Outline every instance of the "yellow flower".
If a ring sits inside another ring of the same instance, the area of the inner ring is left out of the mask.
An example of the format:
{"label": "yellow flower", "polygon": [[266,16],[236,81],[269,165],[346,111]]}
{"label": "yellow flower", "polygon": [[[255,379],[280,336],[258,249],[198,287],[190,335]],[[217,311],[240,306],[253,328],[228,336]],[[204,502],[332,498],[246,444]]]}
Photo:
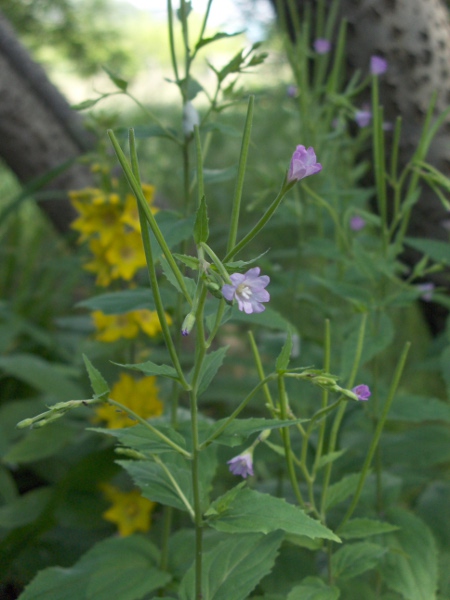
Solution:
{"label": "yellow flower", "polygon": [[109,315],[105,314],[101,311],[93,311],[92,316],[97,332],[96,337],[99,341],[108,342],[113,342],[123,338],[131,339],[137,336],[139,332],[138,324],[132,314],[133,313],[128,313],[116,315]]}
{"label": "yellow flower", "polygon": [[112,277],[112,267],[107,259],[106,254],[108,247],[103,244],[99,239],[94,238],[89,241],[89,247],[93,256],[93,260],[84,264],[84,268],[88,271],[95,273],[97,275],[96,284],[105,287],[111,283]]}
{"label": "yellow flower", "polygon": [[[158,317],[157,312],[145,309],[141,309],[132,312],[133,317],[142,330],[150,337],[155,337],[162,331],[161,324]],[[172,320],[168,314],[166,314],[166,318],[168,325],[172,325]]]}
{"label": "yellow flower", "polygon": [[[119,380],[113,387],[110,395],[112,399],[132,410],[138,415],[145,419],[153,418],[161,415],[163,411],[163,406],[158,397],[158,390],[155,377],[146,377],[140,380],[136,380],[128,374],[122,373]],[[133,426],[137,424],[136,421],[132,420],[126,413],[117,409],[116,407],[105,402],[98,407],[96,411],[96,420],[105,421],[107,428],[115,429]]]}
{"label": "yellow flower", "polygon": [[124,279],[128,281],[132,279],[137,270],[145,266],[146,262],[141,236],[136,230],[116,236],[109,246],[106,252],[106,257],[109,263],[113,265],[112,270],[112,275],[113,279],[120,278]]}
{"label": "yellow flower", "polygon": [[79,241],[82,242],[88,239],[97,233],[105,244],[115,237],[114,236],[123,231],[123,227],[120,222],[121,210],[119,205],[104,202],[103,197],[98,199],[92,198],[92,202],[88,205],[82,205],[81,210],[77,208],[81,215],[71,224],[72,228],[80,232],[81,235]]}
{"label": "yellow flower", "polygon": [[151,515],[156,505],[157,504],[143,497],[138,489],[133,490],[128,492],[124,492],[109,484],[104,484],[100,486],[108,501],[112,503],[111,507],[103,513],[103,518],[106,520],[116,524],[120,536],[127,536],[137,531],[146,532],[151,528]]}
{"label": "yellow flower", "polygon": [[[125,224],[129,226],[133,229],[140,232],[140,226],[138,206],[135,197],[131,194],[127,194],[121,220]],[[143,193],[150,207],[153,214],[157,214],[158,209],[151,206],[153,199],[155,190],[154,186],[146,184],[142,184]]]}

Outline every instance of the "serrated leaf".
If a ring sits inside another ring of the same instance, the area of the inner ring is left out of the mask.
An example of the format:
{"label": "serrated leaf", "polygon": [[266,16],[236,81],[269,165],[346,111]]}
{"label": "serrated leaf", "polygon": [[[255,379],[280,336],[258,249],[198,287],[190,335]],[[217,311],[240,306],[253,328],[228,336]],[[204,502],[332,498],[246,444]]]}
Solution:
{"label": "serrated leaf", "polygon": [[148,376],[159,376],[166,377],[172,379],[179,380],[177,372],[174,368],[167,365],[158,365],[151,361],[147,361],[143,363],[130,364],[112,363],[121,367],[141,372]]}
{"label": "serrated leaf", "polygon": [[174,258],[175,258],[184,264],[189,268],[192,270],[198,270],[199,266],[199,260],[197,257],[185,255],[183,254],[173,253]]}
{"label": "serrated leaf", "polygon": [[[324,538],[340,542],[339,537],[319,522],[306,515],[302,510],[280,498],[275,497],[246,488],[240,489],[237,494],[232,490],[212,503],[211,507],[206,514],[211,516],[207,523],[217,530],[230,533],[256,532],[267,533],[280,529],[293,534],[302,535],[312,538]],[[228,494],[233,494],[230,502],[228,502]],[[212,514],[213,510],[218,514]]]}
{"label": "serrated leaf", "polygon": [[[212,550],[204,554],[202,565],[202,597],[209,600],[243,600],[247,597],[262,578],[270,572],[274,564],[283,536],[280,532],[275,532],[265,536],[256,534],[246,535],[237,535],[220,543]],[[195,600],[195,563],[188,571],[181,582],[179,592],[180,600]]]}
{"label": "serrated leaf", "polygon": [[351,474],[344,477],[338,482],[330,486],[327,493],[325,505],[327,510],[347,499],[350,495],[354,493],[357,487],[360,477],[359,472],[354,474]]}
{"label": "serrated leaf", "polygon": [[25,589],[21,596],[21,600],[78,600],[82,598],[100,600],[139,600],[153,591],[167,584],[171,578],[167,572],[160,571],[157,566],[158,558],[158,551],[153,543],[143,537],[134,535],[120,538],[116,537],[99,542],[90,550],[71,568],[52,567],[41,571]]}
{"label": "serrated leaf", "polygon": [[286,600],[338,600],[340,596],[340,590],[335,586],[329,586],[322,580],[319,577],[307,577],[302,581],[300,585],[294,587],[287,596]]}
{"label": "serrated leaf", "polygon": [[339,531],[340,536],[345,539],[365,538],[374,535],[378,535],[398,530],[399,528],[395,525],[386,522],[365,518],[356,518],[347,522]]}
{"label": "serrated leaf", "polygon": [[86,355],[83,354],[83,358],[88,374],[94,394],[99,398],[108,398],[110,391],[109,386],[101,374],[92,364]]}
{"label": "serrated leaf", "polygon": [[[266,430],[278,429],[295,425],[310,420],[308,419],[284,420],[257,418],[251,418],[247,419],[234,419],[232,422],[220,436],[213,442],[231,447],[236,446],[244,442],[253,434]],[[228,420],[224,418],[218,421],[213,425],[202,433],[204,440],[208,438]]]}
{"label": "serrated leaf", "polygon": [[385,556],[380,567],[382,577],[388,587],[397,592],[406,600],[435,600],[438,583],[438,557],[436,545],[432,534],[423,522],[413,514],[401,509],[395,509],[388,512],[389,521],[399,526],[401,531],[389,535],[387,542],[392,550],[389,554]]}
{"label": "serrated leaf", "polygon": [[409,246],[419,251],[428,256],[435,261],[450,264],[450,243],[438,241],[425,238],[415,238],[407,237],[404,242]]}
{"label": "serrated leaf", "polygon": [[[141,424],[130,427],[119,429],[91,428],[90,430],[113,436],[118,439],[121,444],[131,448],[139,452],[147,452],[151,454],[159,454],[165,452],[177,452],[157,435],[148,428]],[[186,448],[186,442],[182,435],[176,431],[173,427],[153,420],[152,425],[173,442],[182,448]]]}
{"label": "serrated leaf", "polygon": [[203,38],[198,41],[195,47],[196,52],[201,48],[209,44],[224,38],[228,38],[235,37],[246,32],[244,30],[233,33],[227,33],[221,32],[217,33],[213,36],[208,38]]}
{"label": "serrated leaf", "polygon": [[198,245],[202,243],[202,242],[206,243],[209,237],[209,227],[208,223],[209,221],[206,204],[205,197],[203,196],[200,202],[200,204],[196,212],[196,220],[194,226],[194,230],[193,234],[195,243]]}
{"label": "serrated leaf", "polygon": [[292,349],[293,344],[292,339],[292,335],[289,330],[287,335],[286,340],[278,357],[276,361],[276,372],[282,372],[286,370],[288,366],[290,360]]}
{"label": "serrated leaf", "polygon": [[[225,346],[206,355],[199,376],[198,391],[198,395],[200,395],[206,391],[222,364],[229,347]],[[192,372],[190,376],[192,378]]]}
{"label": "serrated leaf", "polygon": [[368,542],[357,542],[359,543],[347,544],[340,548],[331,558],[334,577],[338,579],[347,580],[351,579],[377,566],[382,558],[388,550],[382,546]]}
{"label": "serrated leaf", "polygon": [[128,82],[114,74],[110,69],[105,66],[102,67],[104,71],[115,85],[117,88],[124,92],[126,91],[128,86]]}

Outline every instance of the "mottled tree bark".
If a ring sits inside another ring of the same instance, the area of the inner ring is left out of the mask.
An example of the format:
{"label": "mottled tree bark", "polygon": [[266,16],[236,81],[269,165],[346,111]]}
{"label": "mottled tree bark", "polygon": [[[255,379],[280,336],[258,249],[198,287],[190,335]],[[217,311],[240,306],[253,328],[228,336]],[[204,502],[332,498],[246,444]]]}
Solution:
{"label": "mottled tree bark", "polygon": [[[21,183],[26,184],[78,156],[93,146],[93,140],[84,128],[82,121],[78,114],[72,110],[60,92],[51,84],[42,68],[32,60],[24,47],[20,44],[7,20],[0,11],[0,156],[16,175]],[[92,184],[92,176],[86,167],[75,163],[45,186],[45,190],[61,192],[61,198],[42,201],[41,206],[56,228],[62,232],[66,232],[75,213],[67,198],[67,190],[78,189]]]}

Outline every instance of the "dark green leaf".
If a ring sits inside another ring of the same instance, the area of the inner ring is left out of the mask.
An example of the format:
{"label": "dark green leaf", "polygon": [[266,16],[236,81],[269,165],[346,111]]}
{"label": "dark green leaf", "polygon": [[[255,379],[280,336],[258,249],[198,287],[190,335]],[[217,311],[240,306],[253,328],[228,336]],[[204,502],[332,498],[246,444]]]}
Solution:
{"label": "dark green leaf", "polygon": [[177,372],[174,368],[167,365],[158,365],[150,361],[146,361],[145,363],[127,364],[113,363],[121,367],[141,372],[148,376],[160,376],[178,380],[178,376]]}
{"label": "dark green leaf", "polygon": [[277,372],[283,372],[287,369],[290,359],[293,345],[291,332],[289,330],[286,340],[278,357],[276,363],[276,368]]}
{"label": "dark green leaf", "polygon": [[450,265],[450,243],[438,241],[425,238],[413,238],[409,237],[404,240],[406,244],[428,256],[433,260],[439,262],[443,262]]}
{"label": "dark green leaf", "polygon": [[[92,428],[91,430],[95,431],[116,437],[123,446],[129,447],[139,452],[147,452],[153,454],[157,454],[165,452],[174,452],[176,451],[157,435],[148,428],[141,424],[130,427],[118,429]],[[186,445],[184,438],[172,427],[153,419],[152,425],[173,442],[184,449]]]}
{"label": "dark green leaf", "polygon": [[317,577],[306,577],[301,583],[300,585],[294,587],[285,600],[338,600],[340,596],[340,590],[336,587],[327,585],[324,581]]}
{"label": "dark green leaf", "polygon": [[0,507],[0,528],[7,529],[12,529],[24,526],[36,520],[41,514],[47,506],[51,499],[53,492],[51,488],[49,486],[36,489],[26,493],[4,506]]}
{"label": "dark green leaf", "polygon": [[198,383],[198,395],[201,395],[209,386],[222,364],[228,350],[228,346],[224,346],[210,353],[205,358],[200,373]]}
{"label": "dark green leaf", "polygon": [[347,544],[340,548],[332,557],[332,567],[334,576],[338,579],[346,580],[351,579],[377,566],[381,558],[386,554],[387,549],[379,545],[367,542],[357,542],[359,543]]}
{"label": "dark green leaf", "polygon": [[210,526],[220,531],[231,533],[258,532],[265,533],[281,529],[291,534],[302,535],[312,538],[322,538],[340,541],[334,533],[319,522],[306,515],[302,510],[284,500],[246,488],[239,488],[236,494],[236,490],[231,490],[220,498],[213,502],[206,514]]}
{"label": "dark green leaf", "polygon": [[[283,427],[287,427],[307,421],[308,419],[287,420],[285,421],[281,420],[258,418],[251,418],[247,419],[235,419],[219,437],[213,442],[231,447],[239,445],[246,441],[250,435],[266,430],[278,429]],[[222,419],[203,432],[203,441],[212,435],[222,426],[226,419]]]}
{"label": "dark green leaf", "polygon": [[395,400],[390,410],[388,417],[389,420],[394,420],[410,422],[437,421],[443,421],[450,422],[450,404],[436,398],[409,394],[396,396]]}
{"label": "dark green leaf", "polygon": [[[203,559],[202,584],[202,597],[209,600],[244,600],[263,577],[269,573],[273,567],[283,536],[280,532],[275,532],[265,536],[256,534],[238,535],[232,537],[219,544],[212,550],[204,554]],[[195,600],[195,565],[192,565],[181,582],[179,592],[181,600]]]}
{"label": "dark green leaf", "polygon": [[355,492],[360,478],[360,474],[356,473],[344,477],[338,482],[330,486],[327,493],[325,506],[327,510],[336,505],[342,502]]}
{"label": "dark green leaf", "polygon": [[356,518],[347,522],[339,531],[340,536],[345,539],[365,538],[373,535],[377,535],[387,533],[398,530],[398,527],[389,523],[366,518]]}
{"label": "dark green leaf", "polygon": [[110,69],[103,65],[103,69],[110,79],[116,86],[118,89],[124,92],[126,91],[128,86],[128,82],[114,74]]}
{"label": "dark green leaf", "polygon": [[184,264],[189,268],[193,270],[198,270],[199,264],[199,259],[196,257],[185,255],[183,254],[173,253],[174,258],[175,258]]}
{"label": "dark green leaf", "polygon": [[207,38],[203,38],[198,41],[195,47],[196,52],[201,48],[220,39],[234,37],[245,33],[245,30],[244,30],[233,33],[228,33],[220,32],[211,37]]}
{"label": "dark green leaf", "polygon": [[167,584],[170,580],[170,575],[158,569],[158,551],[151,541],[139,536],[120,537],[100,541],[90,550],[71,568],[51,567],[40,572],[26,588],[21,596],[21,600],[78,600],[82,598],[100,600],[140,600],[155,590]]}
{"label": "dark green leaf", "polygon": [[29,432],[16,443],[11,446],[3,458],[6,463],[15,464],[19,464],[32,463],[54,455],[70,444],[77,434],[77,431],[71,426],[61,422],[47,425],[45,428],[33,429]]}

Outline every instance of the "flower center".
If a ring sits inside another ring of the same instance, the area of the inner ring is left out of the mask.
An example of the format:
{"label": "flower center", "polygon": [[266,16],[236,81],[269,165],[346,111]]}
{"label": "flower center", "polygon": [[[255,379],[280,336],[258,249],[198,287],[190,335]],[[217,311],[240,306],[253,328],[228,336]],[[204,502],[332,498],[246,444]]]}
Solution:
{"label": "flower center", "polygon": [[241,284],[237,286],[236,291],[237,294],[246,300],[250,299],[252,295],[252,291],[250,287],[244,283],[241,283]]}

